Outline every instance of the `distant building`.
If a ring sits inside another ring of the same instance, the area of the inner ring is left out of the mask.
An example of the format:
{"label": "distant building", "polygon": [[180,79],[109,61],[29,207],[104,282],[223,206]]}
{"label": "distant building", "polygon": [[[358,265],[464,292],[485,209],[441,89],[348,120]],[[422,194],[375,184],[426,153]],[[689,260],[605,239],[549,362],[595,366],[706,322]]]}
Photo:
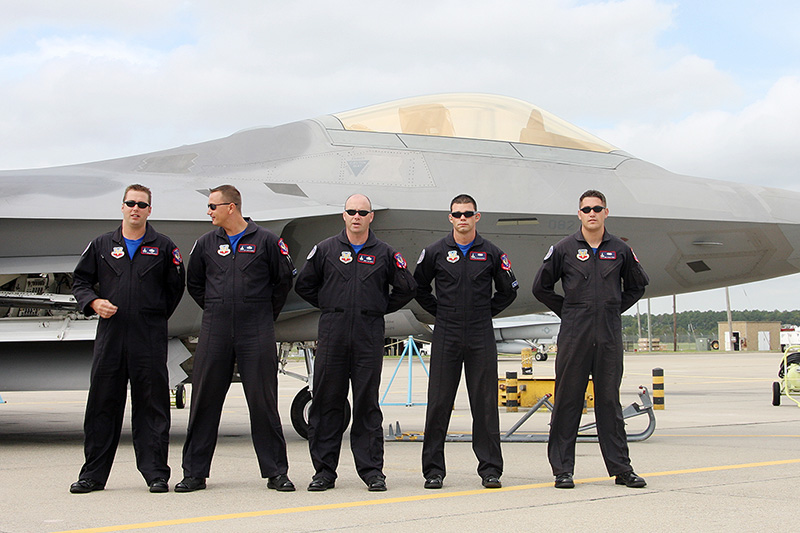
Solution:
{"label": "distant building", "polygon": [[[733,351],[782,351],[781,344],[781,322],[759,322],[735,321],[731,323],[733,332],[732,337]],[[721,350],[730,350],[730,335],[727,322],[718,322],[718,336]]]}

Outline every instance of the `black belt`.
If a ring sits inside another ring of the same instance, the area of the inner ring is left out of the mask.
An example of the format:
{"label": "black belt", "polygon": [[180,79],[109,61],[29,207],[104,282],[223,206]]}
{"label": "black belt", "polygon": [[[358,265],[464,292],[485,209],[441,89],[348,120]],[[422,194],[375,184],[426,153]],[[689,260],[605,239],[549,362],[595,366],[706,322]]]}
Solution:
{"label": "black belt", "polygon": [[[375,317],[383,317],[385,313],[380,312],[376,311],[366,310],[362,310],[359,312],[363,315]],[[334,308],[327,308],[321,309],[322,313],[343,313],[347,311],[343,308],[336,307]]]}

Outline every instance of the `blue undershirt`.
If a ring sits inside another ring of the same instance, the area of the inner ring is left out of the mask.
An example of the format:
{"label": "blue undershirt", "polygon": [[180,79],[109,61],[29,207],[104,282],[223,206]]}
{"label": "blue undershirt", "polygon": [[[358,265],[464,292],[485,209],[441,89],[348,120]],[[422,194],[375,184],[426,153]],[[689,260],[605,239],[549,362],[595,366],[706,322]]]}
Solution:
{"label": "blue undershirt", "polygon": [[474,238],[469,244],[463,245],[456,243],[459,248],[461,249],[463,255],[466,257],[467,253],[473,244],[474,242]]}
{"label": "blue undershirt", "polygon": [[133,259],[136,253],[143,241],[144,237],[144,236],[136,240],[132,240],[130,239],[124,238],[130,260],[134,260]]}
{"label": "blue undershirt", "polygon": [[235,235],[228,235],[229,240],[231,245],[231,248],[234,254],[236,253],[237,244],[241,238],[247,230],[248,229],[246,229],[241,232]]}
{"label": "blue undershirt", "polygon": [[364,246],[364,244],[355,245],[355,244],[350,243],[356,254],[358,254],[360,251]]}

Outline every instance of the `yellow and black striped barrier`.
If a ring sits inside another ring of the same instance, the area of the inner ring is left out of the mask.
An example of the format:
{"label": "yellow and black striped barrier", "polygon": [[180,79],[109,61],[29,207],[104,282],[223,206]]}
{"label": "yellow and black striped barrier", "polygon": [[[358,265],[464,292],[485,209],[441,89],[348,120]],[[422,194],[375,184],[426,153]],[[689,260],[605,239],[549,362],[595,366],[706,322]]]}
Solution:
{"label": "yellow and black striped barrier", "polygon": [[519,401],[518,400],[518,386],[517,373],[512,371],[506,371],[506,412],[518,412]]}
{"label": "yellow and black striped barrier", "polygon": [[652,370],[653,382],[653,387],[652,391],[653,395],[653,410],[665,410],[664,385],[664,370],[661,368],[655,368]]}

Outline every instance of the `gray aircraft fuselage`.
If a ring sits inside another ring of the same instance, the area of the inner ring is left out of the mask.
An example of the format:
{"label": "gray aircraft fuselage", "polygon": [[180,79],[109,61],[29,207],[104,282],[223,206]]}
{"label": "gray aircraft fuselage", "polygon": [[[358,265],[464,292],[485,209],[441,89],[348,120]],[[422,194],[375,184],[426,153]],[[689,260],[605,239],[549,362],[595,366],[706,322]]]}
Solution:
{"label": "gray aircraft fuselage", "polygon": [[[416,134],[347,130],[335,115],[277,126],[245,130],[221,139],[131,157],[53,168],[0,172],[0,241],[0,286],[29,275],[71,272],[89,240],[120,225],[122,192],[130,183],[142,183],[153,190],[153,213],[148,222],[178,243],[186,260],[196,238],[213,228],[206,213],[208,189],[228,182],[243,193],[243,214],[283,237],[299,269],[314,244],[342,230],[342,206],[348,195],[358,192],[370,196],[376,213],[372,228],[377,236],[401,251],[412,269],[422,248],[452,231],[447,216],[450,199],[463,192],[476,198],[482,217],[476,228],[508,254],[520,285],[518,298],[502,315],[509,316],[546,310],[531,294],[532,280],[549,246],[579,229],[578,198],[586,189],[598,189],[607,195],[610,212],[606,229],[630,243],[651,279],[646,297],[685,293],[782,276],[800,271],[800,193],[757,186],[677,175],[619,150],[602,152],[518,142]],[[280,341],[316,339],[316,314],[292,292],[275,330]],[[197,334],[201,311],[187,295],[170,323],[170,333],[179,336]],[[421,323],[433,322],[414,302],[409,308]],[[389,322],[386,333],[406,335],[407,323],[396,328]]]}

